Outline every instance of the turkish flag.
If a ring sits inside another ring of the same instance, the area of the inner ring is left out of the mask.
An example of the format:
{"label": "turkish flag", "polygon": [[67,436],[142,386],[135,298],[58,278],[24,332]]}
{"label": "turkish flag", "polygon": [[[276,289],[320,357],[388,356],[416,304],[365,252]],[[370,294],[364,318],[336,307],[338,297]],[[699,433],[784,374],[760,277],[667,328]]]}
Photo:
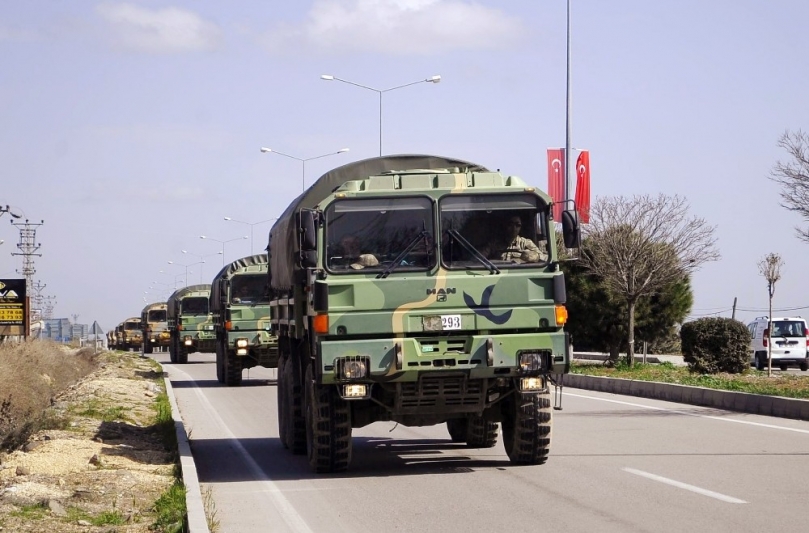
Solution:
{"label": "turkish flag", "polygon": [[590,213],[590,166],[589,151],[583,149],[578,156],[576,167],[577,171],[577,180],[575,198],[575,202],[579,215],[579,219],[581,223],[589,223]]}
{"label": "turkish flag", "polygon": [[558,222],[561,221],[561,216],[564,197],[565,181],[565,150],[561,148],[550,148],[547,150],[548,172],[548,193],[554,203],[553,214],[553,219]]}

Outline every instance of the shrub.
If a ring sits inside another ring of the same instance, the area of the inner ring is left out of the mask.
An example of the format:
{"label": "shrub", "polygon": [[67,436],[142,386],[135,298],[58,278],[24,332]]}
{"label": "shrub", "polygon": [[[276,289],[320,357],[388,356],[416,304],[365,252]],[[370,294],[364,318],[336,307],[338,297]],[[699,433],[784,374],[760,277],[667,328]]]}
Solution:
{"label": "shrub", "polygon": [[734,319],[726,318],[702,318],[682,325],[680,335],[684,360],[689,366],[690,370],[694,372],[715,374],[719,372],[742,373],[749,365],[749,349],[751,341],[750,333],[743,323]]}

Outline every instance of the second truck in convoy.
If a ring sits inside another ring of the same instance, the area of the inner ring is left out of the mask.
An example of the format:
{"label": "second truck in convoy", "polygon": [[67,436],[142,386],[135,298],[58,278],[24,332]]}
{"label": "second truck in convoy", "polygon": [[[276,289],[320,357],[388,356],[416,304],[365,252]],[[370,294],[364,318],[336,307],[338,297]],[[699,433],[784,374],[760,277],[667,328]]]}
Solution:
{"label": "second truck in convoy", "polygon": [[169,347],[171,336],[167,324],[167,304],[164,302],[150,304],[144,307],[141,313],[141,324],[143,340],[143,354],[152,354],[155,348]]}
{"label": "second truck in convoy", "polygon": [[200,284],[186,287],[176,290],[167,301],[167,322],[170,335],[170,362],[183,364],[188,363],[188,354],[194,352],[213,353],[215,349],[215,338],[214,327],[209,309],[210,284]]}

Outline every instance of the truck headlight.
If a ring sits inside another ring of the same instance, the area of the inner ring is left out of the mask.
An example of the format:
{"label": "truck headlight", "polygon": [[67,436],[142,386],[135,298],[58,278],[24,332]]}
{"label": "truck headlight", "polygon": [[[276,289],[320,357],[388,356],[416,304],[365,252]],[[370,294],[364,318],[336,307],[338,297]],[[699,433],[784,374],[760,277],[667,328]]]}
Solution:
{"label": "truck headlight", "polygon": [[519,354],[519,362],[520,372],[524,374],[537,372],[542,369],[542,359],[539,352],[531,351],[524,351]]}
{"label": "truck headlight", "polygon": [[237,348],[246,348],[248,345],[248,339],[244,338],[240,338],[236,339],[235,344]]}
{"label": "truck headlight", "polygon": [[338,375],[340,379],[350,380],[361,379],[367,376],[368,370],[368,362],[367,358],[351,358],[347,359],[340,359],[337,364],[338,371]]}

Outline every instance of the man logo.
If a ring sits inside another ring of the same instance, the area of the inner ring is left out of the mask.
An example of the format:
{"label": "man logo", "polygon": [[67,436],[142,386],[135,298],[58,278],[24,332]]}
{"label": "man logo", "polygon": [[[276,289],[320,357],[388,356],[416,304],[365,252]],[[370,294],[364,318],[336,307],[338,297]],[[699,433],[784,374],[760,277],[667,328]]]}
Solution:
{"label": "man logo", "polygon": [[448,294],[456,294],[456,288],[449,288],[445,289],[442,288],[438,289],[426,289],[426,295],[436,295],[436,302],[446,302]]}

